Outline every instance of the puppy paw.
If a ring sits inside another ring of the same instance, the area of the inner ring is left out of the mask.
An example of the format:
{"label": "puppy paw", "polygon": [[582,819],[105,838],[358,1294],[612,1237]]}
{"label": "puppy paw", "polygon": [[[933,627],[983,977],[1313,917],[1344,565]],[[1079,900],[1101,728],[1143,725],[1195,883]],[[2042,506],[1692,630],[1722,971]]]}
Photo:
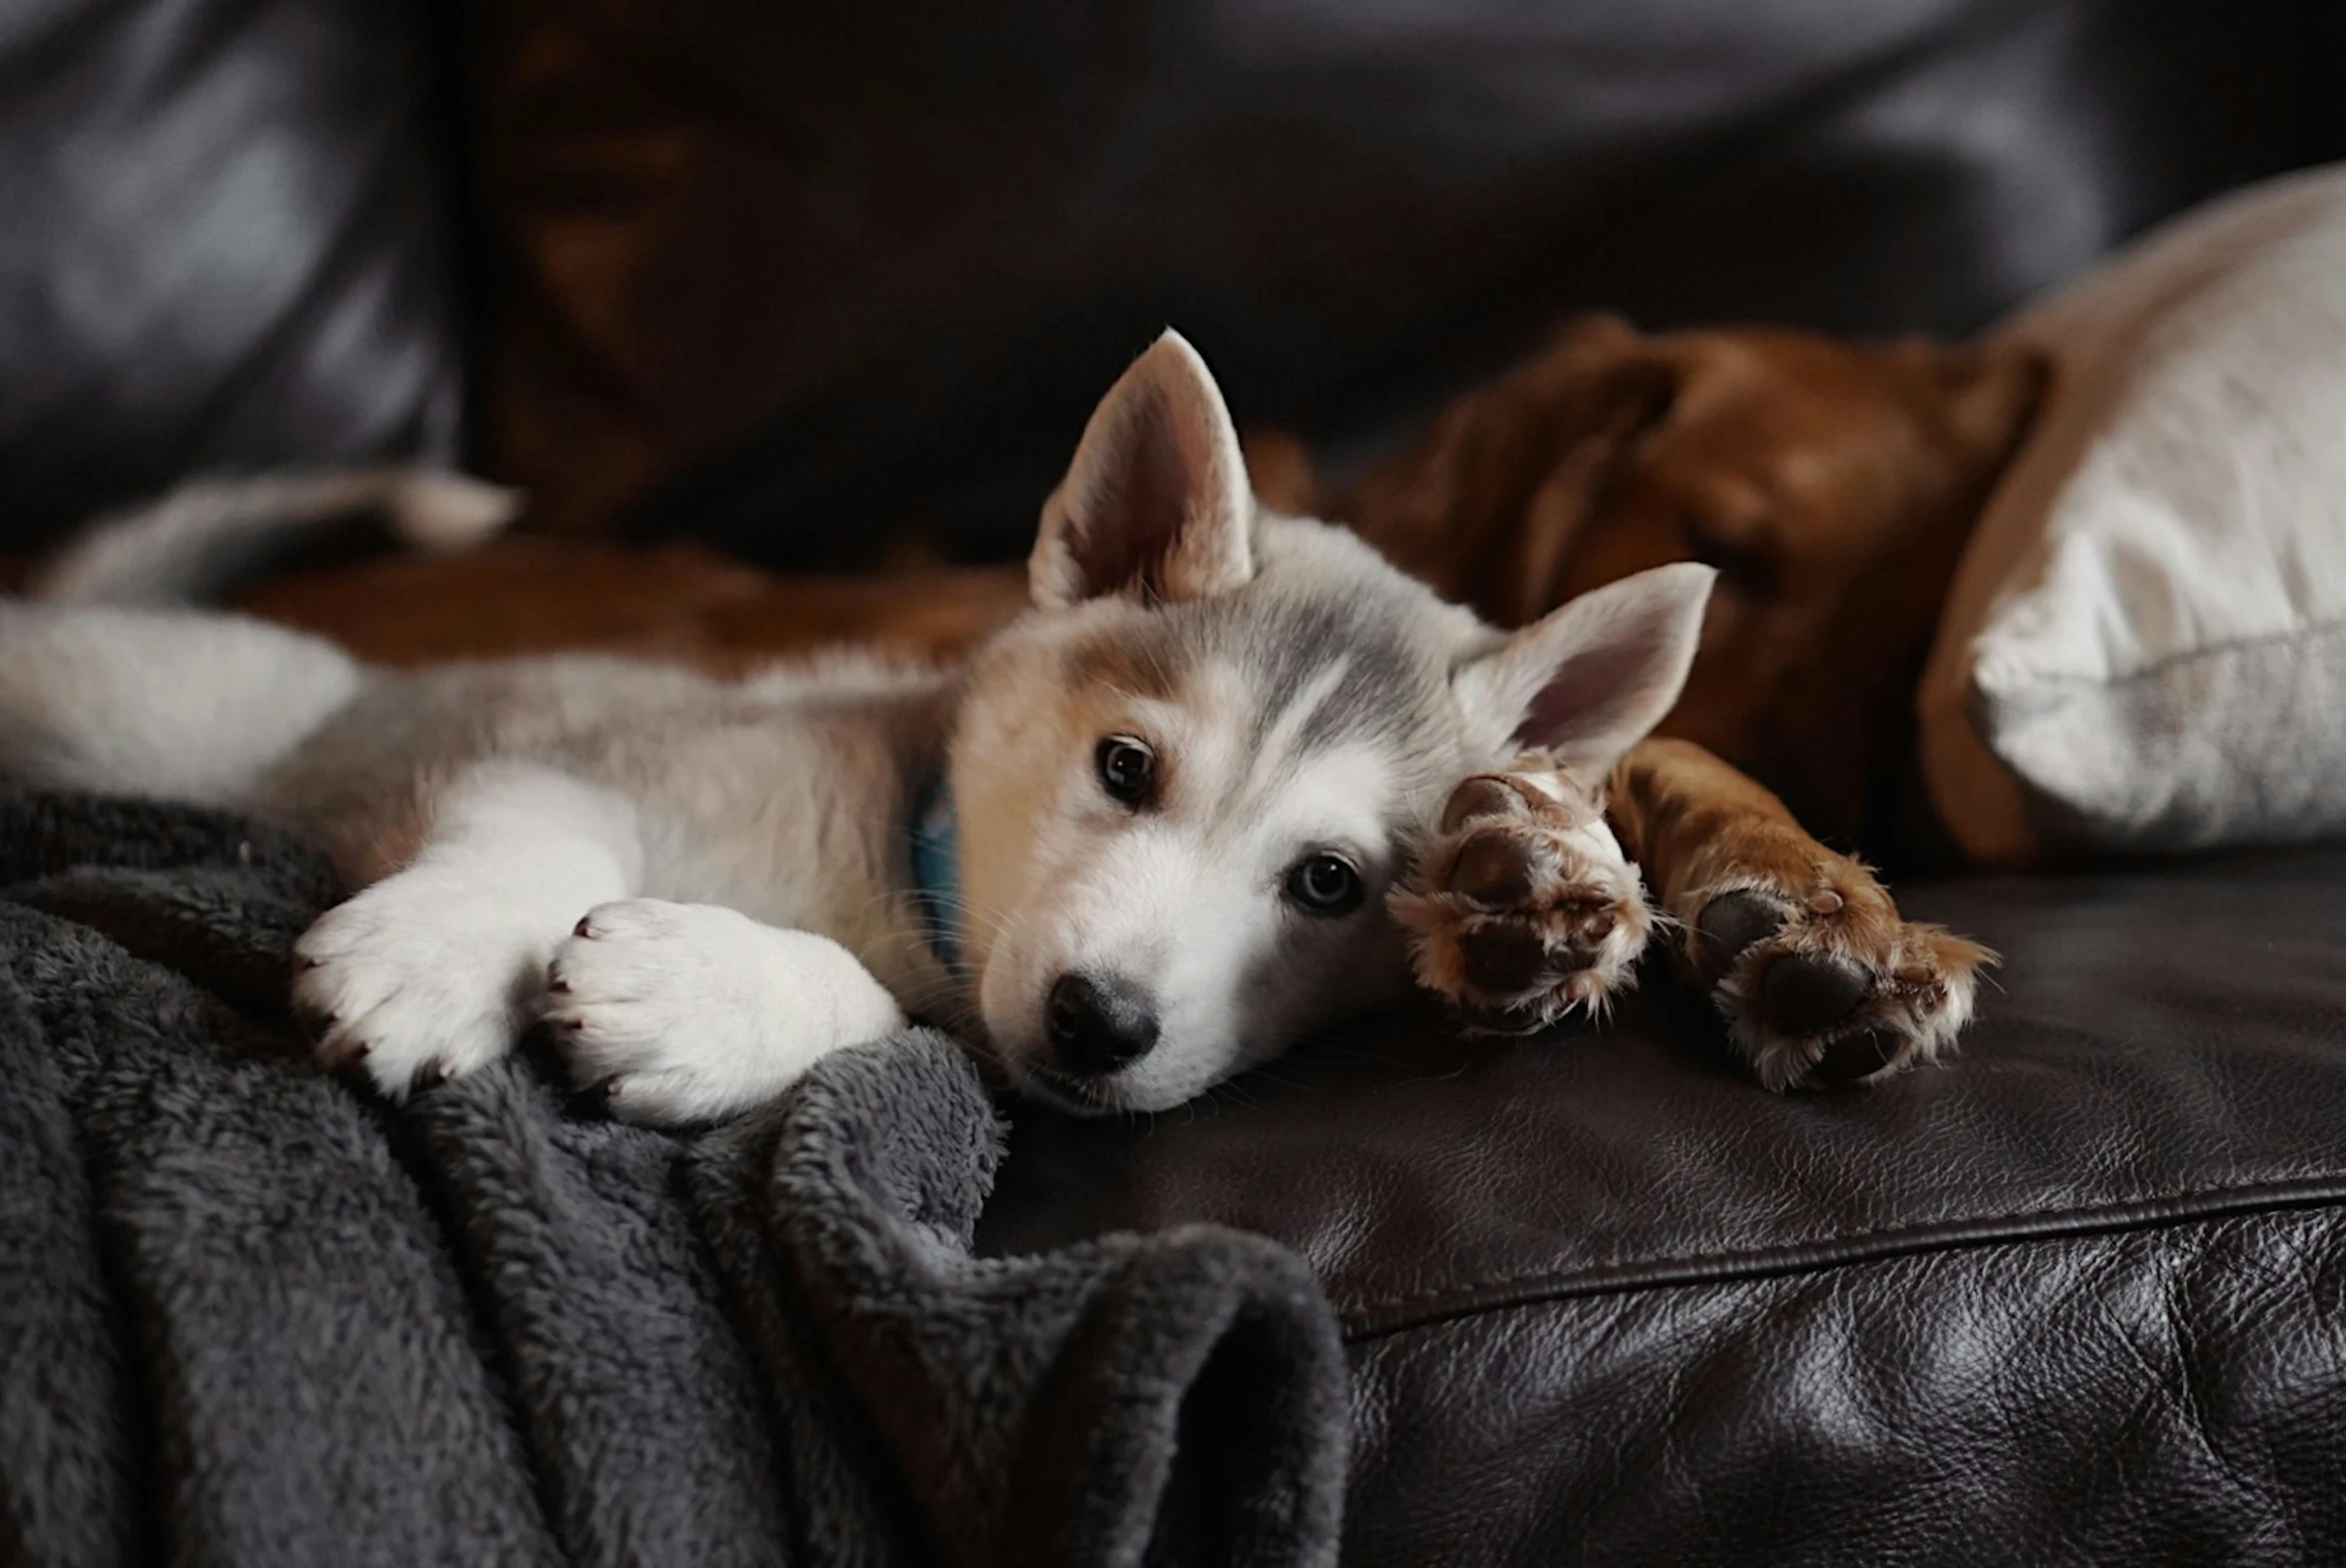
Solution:
{"label": "puppy paw", "polygon": [[1762,876],[1726,884],[1690,902],[1684,955],[1726,1021],[1733,1046],[1771,1090],[1870,1082],[1934,1059],[1951,1048],[1973,1011],[1979,970],[1996,962],[1991,950],[1938,926],[1903,920],[1886,891],[1860,864],[1819,849],[1805,876]]}
{"label": "puppy paw", "polygon": [[905,1025],[904,1015],[892,996],[842,946],[814,933],[776,929],[721,906],[633,899],[599,905],[581,919],[547,965],[545,1019],[574,1079],[620,1119],[663,1126],[713,1120],[774,1098],[829,1050],[886,1036]]}
{"label": "puppy paw", "polygon": [[496,892],[431,869],[416,869],[381,880],[320,917],[295,944],[294,1009],[318,1030],[317,1057],[328,1068],[355,1070],[393,1099],[475,1069],[504,1055],[533,1014],[551,935],[524,919]]}
{"label": "puppy paw", "polygon": [[1594,1014],[1629,983],[1653,924],[1637,871],[1607,826],[1597,797],[1560,772],[1526,758],[1515,772],[1472,776],[1454,789],[1409,881],[1388,896],[1388,910],[1410,936],[1414,971],[1419,983],[1450,1001],[1476,1030],[1526,1033],[1549,1025],[1576,1009]]}

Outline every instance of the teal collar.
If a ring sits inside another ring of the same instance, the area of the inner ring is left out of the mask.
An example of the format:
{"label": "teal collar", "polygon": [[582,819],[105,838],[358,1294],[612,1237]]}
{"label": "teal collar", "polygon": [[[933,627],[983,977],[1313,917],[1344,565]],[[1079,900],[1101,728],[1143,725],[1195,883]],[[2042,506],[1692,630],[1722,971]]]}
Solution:
{"label": "teal collar", "polygon": [[949,783],[941,773],[926,781],[915,796],[910,825],[910,850],[914,905],[931,947],[947,971],[957,979],[962,978],[961,903],[958,870],[958,825]]}

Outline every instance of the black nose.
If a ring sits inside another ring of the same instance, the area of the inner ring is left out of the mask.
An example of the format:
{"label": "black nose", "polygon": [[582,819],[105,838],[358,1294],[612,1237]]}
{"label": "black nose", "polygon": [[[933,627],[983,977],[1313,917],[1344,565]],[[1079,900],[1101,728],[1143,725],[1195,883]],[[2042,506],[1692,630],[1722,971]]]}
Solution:
{"label": "black nose", "polygon": [[1102,1076],[1119,1070],[1148,1052],[1157,1041],[1160,1024],[1144,993],[1118,978],[1072,972],[1062,975],[1052,987],[1046,1012],[1049,1041],[1060,1064],[1072,1072]]}

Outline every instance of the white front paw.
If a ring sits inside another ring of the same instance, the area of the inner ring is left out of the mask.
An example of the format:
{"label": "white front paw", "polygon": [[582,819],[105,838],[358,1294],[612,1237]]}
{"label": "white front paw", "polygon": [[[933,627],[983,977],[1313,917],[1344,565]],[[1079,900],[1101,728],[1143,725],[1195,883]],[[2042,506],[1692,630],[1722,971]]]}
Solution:
{"label": "white front paw", "polygon": [[769,927],[723,906],[631,899],[597,906],[559,947],[547,972],[545,1016],[579,1083],[598,1086],[615,1116],[664,1126],[726,1116],[774,1097],[833,1048],[885,1037],[906,1022],[894,999],[845,948],[819,934]]}
{"label": "white front paw", "polygon": [[294,1006],[320,1029],[317,1058],[328,1067],[356,1066],[392,1098],[472,1070],[502,1056],[534,1014],[546,959],[559,925],[550,931],[474,881],[420,866],[377,883],[318,918],[295,945]]}

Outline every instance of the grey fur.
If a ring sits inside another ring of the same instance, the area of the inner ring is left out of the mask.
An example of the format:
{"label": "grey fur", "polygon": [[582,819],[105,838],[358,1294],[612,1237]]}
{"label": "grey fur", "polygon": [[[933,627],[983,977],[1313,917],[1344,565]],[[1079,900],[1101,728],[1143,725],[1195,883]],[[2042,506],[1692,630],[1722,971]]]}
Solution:
{"label": "grey fur", "polygon": [[1039,1258],[975,1259],[971,1231],[999,1154],[1000,1127],[965,1058],[927,1032],[829,1056],[772,1110],[694,1139],[564,1115],[558,1091],[514,1058],[388,1110],[313,1070],[280,1007],[289,943],[338,888],[324,856],[272,827],[190,807],[0,791],[0,1559],[13,1563],[472,1564],[1327,1564],[1335,1558],[1344,1457],[1345,1375],[1331,1314],[1306,1268],[1271,1243],[1207,1227],[1100,1240]]}
{"label": "grey fur", "polygon": [[[1477,761],[1457,722],[1448,682],[1458,662],[1495,644],[1479,622],[1395,573],[1351,534],[1314,521],[1263,515],[1253,525],[1257,573],[1243,588],[1210,598],[1154,607],[1149,615],[1116,625],[1113,654],[1094,646],[1077,650],[1068,661],[1072,680],[1111,679],[1103,669],[1134,668],[1147,672],[1146,695],[1174,699],[1202,667],[1219,666],[1235,674],[1251,706],[1250,739],[1257,748],[1307,695],[1313,706],[1293,732],[1296,761],[1354,740],[1386,748],[1404,775],[1424,778],[1426,791],[1448,784]],[[1332,687],[1313,692],[1330,669],[1339,672]]]}
{"label": "grey fur", "polygon": [[[606,658],[544,658],[396,673],[366,669],[324,643],[238,617],[0,603],[0,770],[17,782],[185,796],[273,814],[322,836],[359,892],[302,938],[295,1004],[319,1021],[322,1062],[358,1066],[391,1096],[501,1058],[528,1021],[553,1023],[582,1082],[601,1082],[618,1114],[666,1125],[732,1113],[769,1098],[822,1052],[889,1032],[911,1014],[973,1026],[1016,1084],[1087,1110],[1162,1109],[1408,985],[1400,938],[1383,905],[1450,784],[1511,757],[1533,717],[1594,774],[1661,717],[1685,676],[1710,578],[1687,565],[1623,582],[1508,639],[1434,597],[1341,529],[1260,512],[1225,407],[1195,351],[1169,332],[1109,391],[1044,515],[1029,574],[1036,606],[955,671],[893,671],[847,660],[732,682]],[[909,805],[941,766],[960,821],[961,963],[941,963],[910,884]],[[1146,1002],[1149,1047],[1075,1079],[1059,1069],[1051,997],[1074,976],[1103,977]],[[1091,760],[1105,735],[1145,732],[1167,782],[1139,810],[1108,798]],[[80,550],[84,564],[128,559],[123,539],[149,538],[186,564],[203,532],[167,507]],[[1343,906],[1304,908],[1286,890],[1297,867],[1329,855],[1351,869]],[[213,501],[192,508],[229,546],[284,530]],[[1603,691],[1545,688],[1593,645]]]}
{"label": "grey fur", "polygon": [[[1030,615],[961,671],[893,670],[848,661],[727,684],[684,670],[595,656],[540,658],[401,672],[363,669],[325,644],[235,617],[0,605],[0,771],[47,786],[131,787],[267,813],[322,838],[352,882],[377,884],[413,857],[453,784],[481,764],[535,764],[626,803],[644,867],[635,883],[549,912],[541,928],[556,939],[593,904],[621,896],[721,905],[773,926],[831,936],[910,1012],[967,1027],[986,1022],[975,993],[940,968],[911,890],[904,836],[914,793],[952,755],[956,795],[967,759],[1002,750],[991,715],[1020,716],[1082,695],[1042,689],[1022,650],[1063,640],[1049,670],[1115,683],[1115,670],[1199,715],[1198,677],[1217,673],[1241,705],[1209,720],[1273,766],[1242,783],[1275,792],[1316,757],[1352,742],[1374,751],[1385,779],[1374,839],[1359,846],[1374,893],[1395,878],[1450,783],[1497,758],[1468,733],[1449,685],[1456,664],[1496,641],[1476,620],[1399,575],[1349,534],[1310,521],[1251,517],[1256,569],[1244,584],[1204,599],[1148,605],[1126,599]],[[1393,930],[1373,906],[1341,926],[1265,922],[1266,944],[1202,987],[1242,999],[1249,1027],[1181,1033],[1129,1076],[1139,1103],[1168,1104],[1408,982]],[[403,1092],[426,1052],[388,1053],[376,1039],[368,1068],[387,1092]],[[1090,742],[1080,741],[1036,762],[1032,780],[1089,768]],[[1023,786],[1010,815],[1054,815],[1047,798]],[[963,811],[970,832],[1003,832],[1005,812]],[[160,669],[201,697],[200,705],[156,685]],[[982,961],[994,927],[980,917],[973,944]],[[1250,882],[1277,898],[1275,867]]]}

